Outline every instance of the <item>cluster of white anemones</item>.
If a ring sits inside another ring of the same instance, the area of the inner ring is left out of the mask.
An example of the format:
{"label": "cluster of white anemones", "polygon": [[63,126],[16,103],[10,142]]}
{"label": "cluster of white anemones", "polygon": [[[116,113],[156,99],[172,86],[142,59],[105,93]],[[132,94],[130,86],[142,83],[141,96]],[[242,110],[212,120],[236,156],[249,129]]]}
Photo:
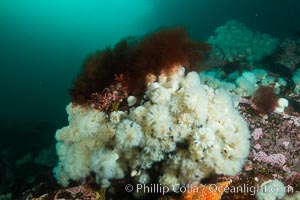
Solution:
{"label": "cluster of white anemones", "polygon": [[245,61],[249,63],[259,62],[265,57],[272,54],[276,49],[279,44],[279,38],[273,38],[269,35],[253,31],[242,23],[235,20],[229,20],[226,24],[219,27],[215,29],[215,34],[209,37],[207,42],[211,45],[213,49],[212,54],[215,59],[221,62]]}
{"label": "cluster of white anemones", "polygon": [[60,161],[54,170],[57,180],[63,185],[68,185],[70,180],[84,180],[89,174],[94,173],[98,182],[104,187],[108,187],[111,179],[121,179],[126,174],[132,174],[137,182],[146,183],[150,181],[149,170],[158,170],[152,168],[154,163],[162,162],[162,168],[156,173],[161,175],[159,179],[159,183],[170,186],[176,184],[197,184],[202,179],[213,173],[219,174],[234,175],[240,171],[249,151],[249,132],[246,122],[235,108],[231,98],[225,90],[215,90],[201,83],[197,72],[191,72],[184,76],[184,67],[180,67],[171,76],[161,75],[154,81],[149,83],[143,101],[136,106],[134,97],[128,98],[128,102],[135,105],[127,111],[117,111],[107,114],[89,107],[76,106],[71,103],[66,107],[69,115],[69,125],[56,132],[57,146],[57,153]]}
{"label": "cluster of white anemones", "polygon": [[244,97],[245,96],[253,96],[256,90],[261,86],[265,86],[274,85],[274,87],[276,94],[280,94],[283,87],[287,86],[287,82],[282,78],[273,76],[268,74],[265,70],[256,68],[250,71],[245,71],[241,74],[234,72],[230,73],[227,77],[221,69],[201,72],[200,75],[199,73],[201,82],[206,84],[210,87],[215,88],[213,89],[221,88],[236,95]]}

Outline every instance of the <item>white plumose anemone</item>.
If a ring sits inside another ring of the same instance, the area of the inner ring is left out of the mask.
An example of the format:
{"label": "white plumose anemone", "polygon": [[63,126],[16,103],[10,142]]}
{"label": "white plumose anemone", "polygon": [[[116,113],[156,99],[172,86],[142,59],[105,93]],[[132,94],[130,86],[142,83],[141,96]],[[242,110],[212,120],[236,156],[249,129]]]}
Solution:
{"label": "white plumose anemone", "polygon": [[116,130],[116,136],[115,134],[116,140],[116,147],[122,149],[120,148],[130,149],[130,148],[138,146],[142,139],[143,135],[142,129],[141,128],[139,124],[128,119],[124,119],[122,122],[117,125]]}

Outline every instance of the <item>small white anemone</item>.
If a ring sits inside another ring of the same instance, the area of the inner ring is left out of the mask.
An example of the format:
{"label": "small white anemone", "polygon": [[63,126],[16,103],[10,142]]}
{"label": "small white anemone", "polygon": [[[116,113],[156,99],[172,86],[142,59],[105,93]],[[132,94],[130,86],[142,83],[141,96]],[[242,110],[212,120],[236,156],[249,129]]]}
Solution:
{"label": "small white anemone", "polygon": [[109,118],[111,123],[114,124],[118,124],[121,120],[122,118],[126,116],[126,114],[122,111],[113,111],[112,113],[111,111]]}
{"label": "small white anemone", "polygon": [[160,86],[156,87],[157,86],[153,87],[154,88],[148,91],[148,96],[150,100],[154,103],[160,104],[164,104],[166,103],[170,100],[171,96],[171,95],[168,89],[165,88]]}
{"label": "small white anemone", "polygon": [[276,179],[272,180],[266,181],[259,187],[259,189],[256,194],[256,198],[259,200],[271,200],[282,199],[285,195],[286,188],[282,182]]}
{"label": "small white anemone", "polygon": [[153,130],[153,134],[157,137],[159,138],[163,137],[168,136],[168,134],[169,130],[172,125],[172,119],[167,106],[159,105],[160,104],[155,104],[149,108],[146,118],[147,122],[148,122],[146,127],[148,131],[149,129]]}
{"label": "small white anemone", "polygon": [[283,98],[279,98],[278,102],[278,106],[276,107],[275,111],[283,113],[286,107],[288,107],[288,103],[289,104],[287,99]]}
{"label": "small white anemone", "polygon": [[138,146],[140,143],[143,137],[143,132],[140,125],[128,119],[124,119],[121,123],[117,125],[116,132],[116,139],[117,147],[121,149],[124,148],[126,149]]}
{"label": "small white anemone", "polygon": [[134,121],[140,124],[142,124],[144,121],[144,119],[147,113],[147,108],[146,108],[143,106],[138,106],[138,107],[131,109],[129,114],[129,118]]}
{"label": "small white anemone", "polygon": [[191,73],[188,73],[181,83],[182,87],[189,89],[192,88],[196,88],[200,86],[201,85],[200,80],[198,73],[194,72],[189,72]]}
{"label": "small white anemone", "polygon": [[151,180],[149,175],[148,174],[144,169],[141,173],[141,171],[138,172],[137,176],[135,176],[135,180],[139,183],[145,184],[149,183],[150,179]]}
{"label": "small white anemone", "polygon": [[137,101],[137,98],[133,96],[129,96],[127,99],[128,106],[130,107],[134,105]]}
{"label": "small white anemone", "polygon": [[92,169],[96,172],[100,170],[103,172],[102,176],[109,179],[110,178],[114,178],[117,173],[117,168],[119,167],[117,162],[119,158],[119,156],[116,152],[112,151],[105,150],[101,150],[96,152],[92,155]]}

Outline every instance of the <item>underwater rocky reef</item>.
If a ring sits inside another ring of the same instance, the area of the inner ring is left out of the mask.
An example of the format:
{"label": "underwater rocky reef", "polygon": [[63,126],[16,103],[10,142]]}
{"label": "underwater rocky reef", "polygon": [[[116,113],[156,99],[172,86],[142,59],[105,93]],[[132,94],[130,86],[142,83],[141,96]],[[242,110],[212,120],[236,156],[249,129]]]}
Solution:
{"label": "underwater rocky reef", "polygon": [[[96,52],[88,56],[83,65],[70,90],[71,101],[66,108],[69,124],[55,132],[57,158],[52,147],[44,151],[36,158],[24,158],[23,163],[34,162],[43,166],[49,159],[50,167],[54,167],[52,178],[36,179],[31,189],[16,195],[9,192],[0,196],[0,199],[134,199],[182,199],[186,200],[249,199],[267,200],[286,199],[300,199],[300,189],[300,38],[287,38],[282,41],[267,34],[251,30],[244,23],[232,20],[216,29],[214,34],[205,42],[193,41],[183,28],[162,29],[141,38],[130,37],[122,40],[114,46]],[[5,170],[9,170],[7,165],[1,164]]]}

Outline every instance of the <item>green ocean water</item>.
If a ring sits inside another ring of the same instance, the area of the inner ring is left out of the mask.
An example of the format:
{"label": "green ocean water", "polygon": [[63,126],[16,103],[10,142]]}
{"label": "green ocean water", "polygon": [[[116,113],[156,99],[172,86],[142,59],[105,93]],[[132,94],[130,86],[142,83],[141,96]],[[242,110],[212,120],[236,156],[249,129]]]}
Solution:
{"label": "green ocean water", "polygon": [[30,152],[35,152],[54,143],[55,130],[67,124],[67,116],[64,108],[70,100],[68,91],[82,64],[87,55],[107,46],[113,45],[122,38],[129,36],[139,36],[163,27],[184,26],[194,39],[205,41],[213,33],[215,28],[232,19],[238,20],[254,30],[269,34],[275,37],[284,38],[300,32],[300,1],[294,0],[250,0],[241,1],[235,0],[145,0],[17,0],[0,0],[0,121],[1,129],[0,152],[3,159],[7,158],[6,162],[14,162]]}
{"label": "green ocean water", "polygon": [[[206,40],[209,35],[213,33],[215,28],[231,19],[237,19],[252,28],[279,37],[284,37],[300,30],[300,15],[298,1],[289,0],[284,2],[278,0],[272,1],[218,1],[190,0],[186,1],[172,0],[157,1],[141,0],[116,0],[108,1],[100,0],[76,1],[66,0],[1,0],[0,5],[0,52],[1,66],[0,70],[1,112],[2,137],[19,136],[11,127],[30,126],[40,122],[57,123],[67,122],[64,108],[69,100],[68,91],[74,78],[77,74],[85,57],[89,54],[108,45],[113,45],[122,38],[132,35],[141,35],[159,28],[177,25],[185,26],[194,39]],[[9,141],[3,139],[0,143]]]}

